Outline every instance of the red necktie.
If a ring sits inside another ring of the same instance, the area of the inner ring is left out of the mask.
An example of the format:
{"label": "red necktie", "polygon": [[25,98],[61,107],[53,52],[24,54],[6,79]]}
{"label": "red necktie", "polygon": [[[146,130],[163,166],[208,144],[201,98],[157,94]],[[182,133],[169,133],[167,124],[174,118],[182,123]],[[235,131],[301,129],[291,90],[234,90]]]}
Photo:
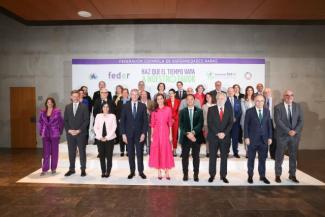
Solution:
{"label": "red necktie", "polygon": [[220,118],[221,123],[222,122],[223,116],[224,112],[223,114],[223,110],[221,106],[220,108],[219,116]]}

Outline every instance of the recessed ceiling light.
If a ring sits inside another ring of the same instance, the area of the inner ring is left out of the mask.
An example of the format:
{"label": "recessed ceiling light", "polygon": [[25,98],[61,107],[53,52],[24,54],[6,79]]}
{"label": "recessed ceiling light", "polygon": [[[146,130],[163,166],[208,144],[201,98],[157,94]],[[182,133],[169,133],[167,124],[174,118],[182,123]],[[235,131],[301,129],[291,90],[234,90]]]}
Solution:
{"label": "recessed ceiling light", "polygon": [[92,14],[90,12],[86,11],[79,11],[78,14],[80,17],[84,17],[87,18],[92,16]]}

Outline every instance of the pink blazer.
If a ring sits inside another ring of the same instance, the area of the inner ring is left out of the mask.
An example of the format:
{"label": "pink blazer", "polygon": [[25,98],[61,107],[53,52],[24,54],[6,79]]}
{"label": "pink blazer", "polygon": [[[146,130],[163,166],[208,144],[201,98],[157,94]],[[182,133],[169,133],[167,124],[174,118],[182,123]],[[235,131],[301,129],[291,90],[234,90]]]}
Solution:
{"label": "pink blazer", "polygon": [[107,136],[105,137],[107,140],[111,140],[115,138],[116,138],[116,136],[115,132],[117,127],[116,116],[113,114],[109,114],[105,115],[102,113],[96,115],[94,126],[94,130],[96,139],[100,140],[102,137],[102,135],[103,125],[105,121]]}

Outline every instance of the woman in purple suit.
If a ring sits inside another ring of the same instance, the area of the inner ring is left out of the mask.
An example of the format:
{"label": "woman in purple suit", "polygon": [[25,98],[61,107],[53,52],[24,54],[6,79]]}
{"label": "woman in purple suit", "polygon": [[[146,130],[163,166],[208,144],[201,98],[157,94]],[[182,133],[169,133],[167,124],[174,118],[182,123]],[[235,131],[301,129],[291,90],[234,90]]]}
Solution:
{"label": "woman in purple suit", "polygon": [[56,104],[54,98],[48,97],[45,102],[45,109],[40,110],[39,125],[39,133],[42,138],[43,146],[43,156],[42,169],[41,176],[45,175],[49,169],[51,164],[51,173],[55,175],[58,161],[58,153],[60,137],[62,133],[64,124],[60,109],[56,108]]}

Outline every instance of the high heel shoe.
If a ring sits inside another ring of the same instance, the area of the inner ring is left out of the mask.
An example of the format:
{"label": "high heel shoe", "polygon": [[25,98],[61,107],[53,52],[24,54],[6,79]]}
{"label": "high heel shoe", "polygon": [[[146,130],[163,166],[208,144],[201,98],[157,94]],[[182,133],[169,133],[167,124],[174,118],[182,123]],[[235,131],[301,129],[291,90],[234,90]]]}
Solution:
{"label": "high heel shoe", "polygon": [[158,179],[161,180],[162,180],[162,176],[158,176]]}
{"label": "high heel shoe", "polygon": [[172,179],[168,176],[166,176],[167,181],[168,180],[170,180]]}

